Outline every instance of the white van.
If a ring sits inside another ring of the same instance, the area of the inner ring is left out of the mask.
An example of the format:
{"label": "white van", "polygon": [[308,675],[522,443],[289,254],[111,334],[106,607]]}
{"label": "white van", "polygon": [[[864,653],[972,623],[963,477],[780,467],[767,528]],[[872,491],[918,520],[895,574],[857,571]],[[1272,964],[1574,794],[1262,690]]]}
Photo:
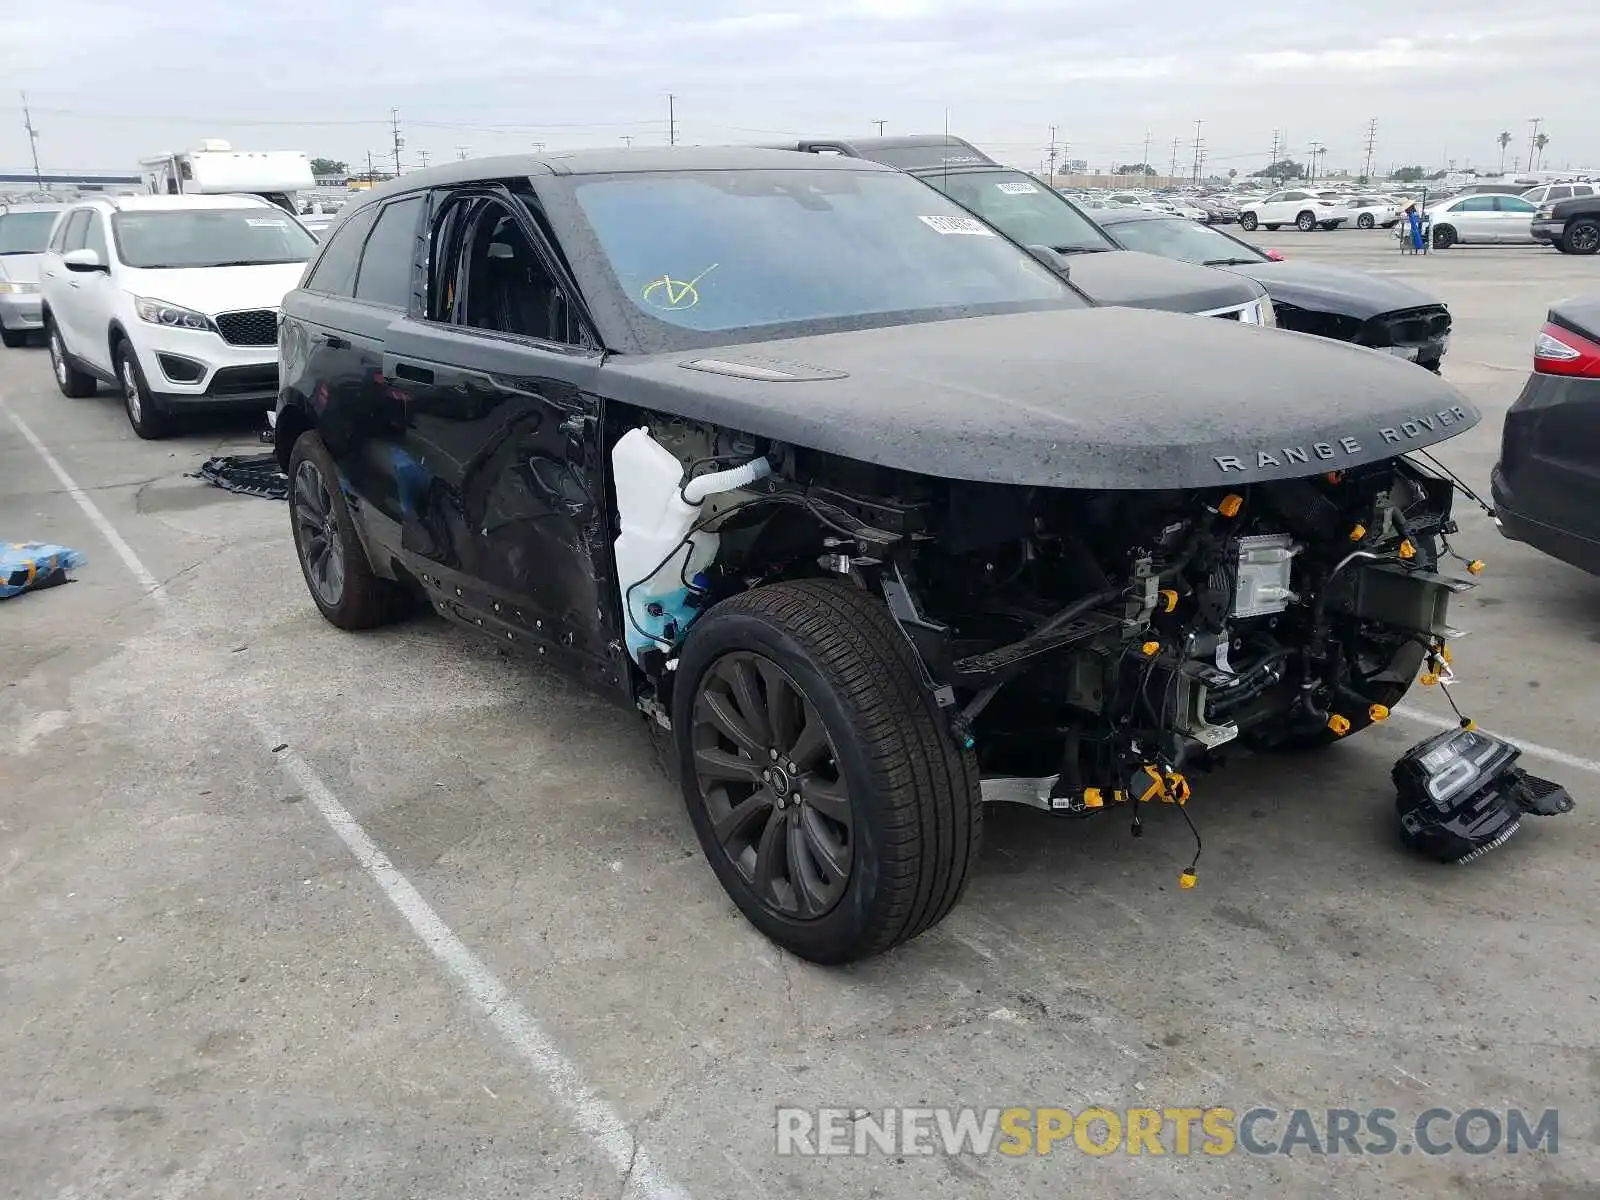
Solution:
{"label": "white van", "polygon": [[206,138],[196,149],[140,159],[141,172],[148,191],[155,195],[193,194],[198,195],[257,194],[292,213],[297,211],[295,194],[316,188],[308,156],[298,151],[236,152],[227,141]]}

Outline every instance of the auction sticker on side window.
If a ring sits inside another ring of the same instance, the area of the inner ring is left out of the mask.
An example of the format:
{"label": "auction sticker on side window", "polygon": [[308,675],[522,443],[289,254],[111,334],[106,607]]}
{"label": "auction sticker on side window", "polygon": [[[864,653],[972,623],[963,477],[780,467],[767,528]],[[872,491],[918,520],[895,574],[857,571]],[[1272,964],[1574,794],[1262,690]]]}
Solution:
{"label": "auction sticker on side window", "polygon": [[923,215],[918,218],[930,228],[943,235],[969,235],[990,237],[995,236],[994,231],[977,219],[969,216]]}
{"label": "auction sticker on side window", "polygon": [[996,185],[1001,192],[1007,194],[1029,194],[1036,193],[1039,189],[1034,185],[1024,181],[1004,181]]}
{"label": "auction sticker on side window", "polygon": [[261,228],[286,228],[288,223],[284,220],[277,218],[254,218],[246,217],[246,226]]}

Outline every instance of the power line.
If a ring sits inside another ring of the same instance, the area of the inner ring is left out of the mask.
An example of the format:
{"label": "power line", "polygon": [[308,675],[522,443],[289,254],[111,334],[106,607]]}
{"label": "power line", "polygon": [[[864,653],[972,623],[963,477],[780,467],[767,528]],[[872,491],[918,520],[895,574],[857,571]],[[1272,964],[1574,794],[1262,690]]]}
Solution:
{"label": "power line", "polygon": [[1181,139],[1174,137],[1172,145],[1172,150],[1168,176],[1169,184],[1174,177],[1175,179],[1178,159],[1178,152]]}

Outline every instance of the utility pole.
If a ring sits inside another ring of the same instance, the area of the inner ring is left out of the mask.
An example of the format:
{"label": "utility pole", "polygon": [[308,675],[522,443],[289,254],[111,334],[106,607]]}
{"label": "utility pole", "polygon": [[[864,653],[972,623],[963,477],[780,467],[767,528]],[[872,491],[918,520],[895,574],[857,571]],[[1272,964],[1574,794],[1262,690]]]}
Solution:
{"label": "utility pole", "polygon": [[1178,153],[1180,142],[1180,138],[1174,138],[1172,146],[1171,160],[1169,166],[1168,185],[1169,187],[1176,175],[1176,169],[1178,158]]}
{"label": "utility pole", "polygon": [[1277,166],[1279,158],[1280,130],[1274,129],[1273,134],[1272,147],[1269,158],[1269,165],[1270,175],[1274,183],[1278,182],[1278,175]]}
{"label": "utility pole", "polygon": [[675,94],[669,93],[667,98],[669,103],[669,146],[676,146],[675,100]]}
{"label": "utility pole", "polygon": [[621,140],[624,141],[628,148],[631,148],[633,139],[633,135],[621,135]]}
{"label": "utility pole", "polygon": [[1322,143],[1313,139],[1309,142],[1310,178],[1308,183],[1314,184],[1317,176],[1317,159],[1322,150]]}
{"label": "utility pole", "polygon": [[880,137],[884,136],[884,129],[886,125],[886,120],[875,120],[871,122],[877,127],[877,135]]}
{"label": "utility pole", "polygon": [[1193,148],[1194,153],[1193,166],[1193,181],[1197,186],[1200,181],[1203,152],[1202,148],[1203,144],[1201,136],[1202,121],[1198,120],[1195,123],[1195,136]]}
{"label": "utility pole", "polygon": [[391,123],[395,172],[397,178],[402,172],[402,162],[401,151],[404,144],[398,112],[398,108],[391,108]]}
{"label": "utility pole", "polygon": [[368,167],[367,178],[369,185],[374,182],[374,174],[373,155],[370,149],[367,153],[367,163]]}
{"label": "utility pole", "polygon": [[458,145],[456,148],[458,156],[458,160],[465,161],[468,157],[469,147],[462,145]]}
{"label": "utility pole", "polygon": [[419,150],[418,155],[421,167],[427,169],[430,152],[426,150]]}
{"label": "utility pole", "polygon": [[1530,119],[1530,135],[1528,160],[1530,172],[1534,169],[1535,153],[1535,143],[1543,117]]}
{"label": "utility pole", "polygon": [[1370,183],[1372,162],[1375,144],[1377,123],[1375,116],[1369,122],[1367,132],[1365,164],[1362,177]]}
{"label": "utility pole", "polygon": [[1050,136],[1050,141],[1048,153],[1048,167],[1047,178],[1052,184],[1055,176],[1055,165],[1057,158],[1057,146],[1056,141],[1057,127],[1054,123],[1049,126]]}
{"label": "utility pole", "polygon": [[1141,170],[1142,172],[1149,167],[1150,159],[1150,150],[1151,134],[1148,127],[1145,134],[1143,157],[1141,161]]}
{"label": "utility pole", "polygon": [[37,142],[39,134],[31,122],[31,115],[25,91],[21,95],[25,121],[25,129],[28,134],[36,185],[43,192],[44,188],[38,158]]}

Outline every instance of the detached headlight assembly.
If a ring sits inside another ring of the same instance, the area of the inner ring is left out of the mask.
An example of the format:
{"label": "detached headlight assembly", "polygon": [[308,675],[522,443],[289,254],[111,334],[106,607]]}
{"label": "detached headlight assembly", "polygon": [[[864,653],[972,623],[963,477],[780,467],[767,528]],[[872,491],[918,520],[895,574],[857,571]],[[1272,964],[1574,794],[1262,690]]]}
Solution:
{"label": "detached headlight assembly", "polygon": [[156,299],[136,297],[134,303],[137,316],[144,321],[166,327],[203,331],[213,331],[211,319],[206,315]]}
{"label": "detached headlight assembly", "polygon": [[16,295],[37,293],[39,289],[39,284],[30,282],[17,282],[0,280],[0,295]]}
{"label": "detached headlight assembly", "polygon": [[1241,311],[1240,319],[1242,323],[1253,324],[1265,327],[1275,327],[1277,323],[1275,310],[1269,298],[1264,296]]}

